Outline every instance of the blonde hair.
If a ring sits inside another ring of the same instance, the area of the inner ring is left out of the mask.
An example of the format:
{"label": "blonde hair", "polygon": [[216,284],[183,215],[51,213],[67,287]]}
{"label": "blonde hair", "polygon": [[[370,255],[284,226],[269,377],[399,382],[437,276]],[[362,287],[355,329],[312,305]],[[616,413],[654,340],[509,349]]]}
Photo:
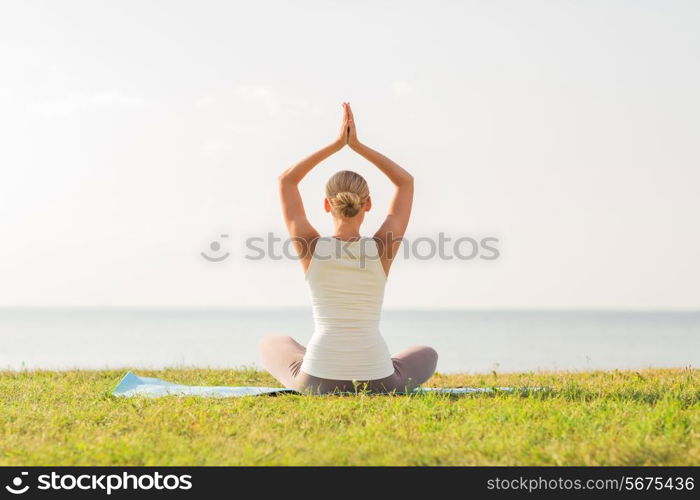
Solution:
{"label": "blonde hair", "polygon": [[334,215],[351,218],[358,214],[363,205],[369,197],[369,188],[365,179],[360,175],[352,171],[344,170],[336,173],[329,179],[326,185],[326,196],[331,206]]}

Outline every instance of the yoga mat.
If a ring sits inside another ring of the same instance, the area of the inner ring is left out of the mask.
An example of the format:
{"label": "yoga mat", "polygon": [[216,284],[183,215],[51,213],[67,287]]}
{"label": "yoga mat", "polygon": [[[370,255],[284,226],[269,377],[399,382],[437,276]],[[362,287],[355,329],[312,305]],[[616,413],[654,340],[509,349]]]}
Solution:
{"label": "yoga mat", "polygon": [[[233,387],[229,386],[194,386],[182,385],[159,379],[139,376],[131,372],[127,372],[113,391],[113,396],[126,397],[139,396],[158,397],[171,395],[186,396],[217,397],[237,397],[281,394],[285,393],[296,394],[301,394],[293,389],[250,386]],[[412,391],[412,394],[433,393],[456,395],[478,393],[488,393],[500,391],[509,392],[519,390],[523,391],[542,390],[542,387],[516,389],[511,387],[486,388],[482,387],[465,387],[443,388],[420,387]],[[355,394],[353,393],[339,393],[343,394]]]}

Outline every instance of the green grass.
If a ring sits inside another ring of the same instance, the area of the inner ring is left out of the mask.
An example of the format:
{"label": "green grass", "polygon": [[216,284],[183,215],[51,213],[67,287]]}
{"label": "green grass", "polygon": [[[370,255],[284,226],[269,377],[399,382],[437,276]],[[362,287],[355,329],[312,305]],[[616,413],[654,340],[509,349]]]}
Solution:
{"label": "green grass", "polygon": [[[696,465],[700,463],[700,395],[698,369],[682,369],[470,375],[434,375],[427,386],[548,386],[553,390],[542,394],[481,394],[454,398],[438,395],[388,396],[382,395],[249,397],[229,399],[179,398],[116,398],[109,394],[125,371],[0,371],[0,465],[309,465],[313,464],[416,465]],[[167,369],[158,371],[136,370],[139,374],[199,385],[278,385],[268,374],[254,370]]]}

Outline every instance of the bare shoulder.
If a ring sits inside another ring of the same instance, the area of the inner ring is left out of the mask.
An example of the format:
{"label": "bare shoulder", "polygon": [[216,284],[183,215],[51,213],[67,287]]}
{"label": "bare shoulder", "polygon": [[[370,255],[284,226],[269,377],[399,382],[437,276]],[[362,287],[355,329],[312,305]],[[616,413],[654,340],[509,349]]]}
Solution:
{"label": "bare shoulder", "polygon": [[396,251],[394,244],[384,235],[376,234],[373,238],[376,244],[379,257],[386,276],[388,276]]}

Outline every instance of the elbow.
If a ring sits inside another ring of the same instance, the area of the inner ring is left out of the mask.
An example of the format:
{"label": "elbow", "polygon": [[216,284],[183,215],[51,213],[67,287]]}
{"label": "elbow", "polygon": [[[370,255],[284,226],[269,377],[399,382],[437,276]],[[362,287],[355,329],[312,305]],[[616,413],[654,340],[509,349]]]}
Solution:
{"label": "elbow", "polygon": [[301,179],[299,177],[293,170],[294,169],[290,168],[281,173],[278,177],[278,183],[282,185],[294,184],[295,185],[299,183]]}
{"label": "elbow", "polygon": [[406,175],[402,182],[402,185],[409,186],[413,186],[414,182],[414,177],[410,173],[406,173]]}
{"label": "elbow", "polygon": [[288,172],[284,171],[286,172],[284,172],[278,176],[278,184],[283,185],[281,184],[286,184],[290,182],[290,180]]}

